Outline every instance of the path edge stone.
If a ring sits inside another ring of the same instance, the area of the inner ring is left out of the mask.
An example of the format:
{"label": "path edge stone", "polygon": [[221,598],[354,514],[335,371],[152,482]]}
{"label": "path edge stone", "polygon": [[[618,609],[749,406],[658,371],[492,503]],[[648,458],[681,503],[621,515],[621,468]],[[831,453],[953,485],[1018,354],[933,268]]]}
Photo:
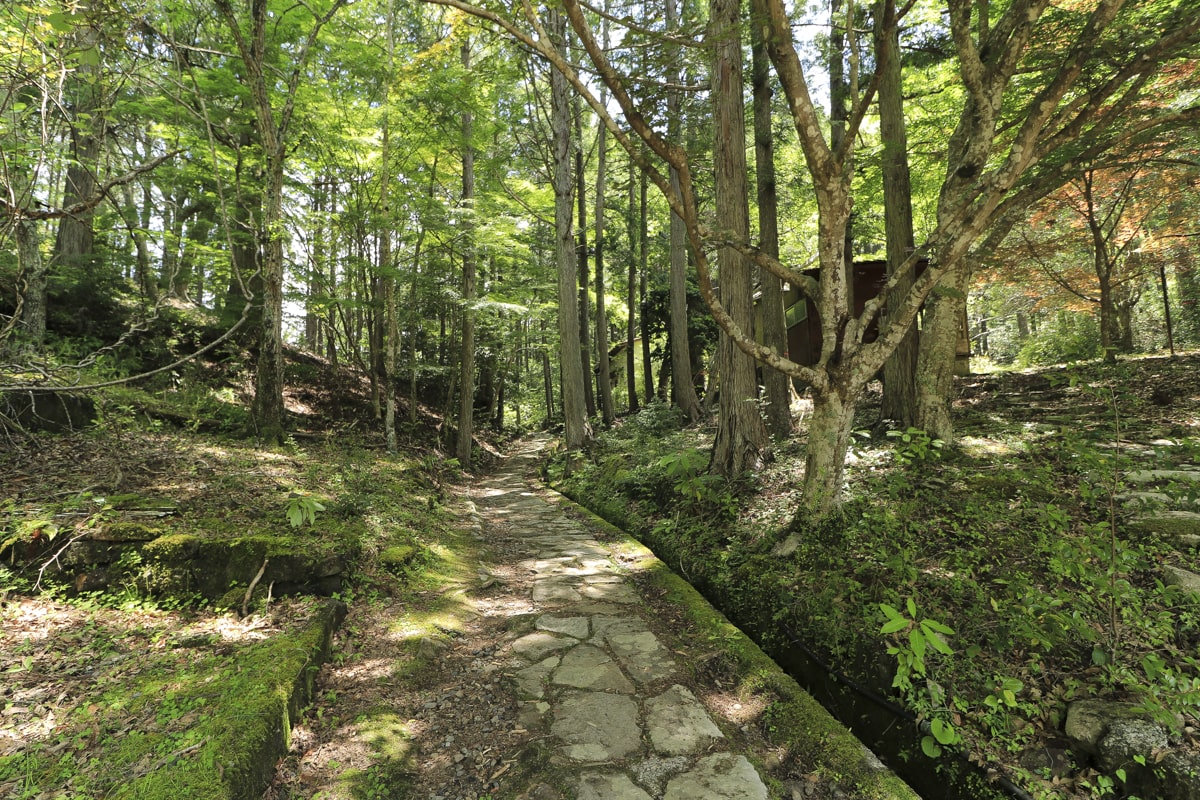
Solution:
{"label": "path edge stone", "polygon": [[853,792],[853,796],[862,800],[920,800],[916,792],[887,767],[846,727],[839,722],[744,633],[715,608],[696,589],[675,573],[648,548],[629,534],[567,496],[547,487],[561,505],[572,509],[594,527],[604,531],[619,540],[618,547],[632,562],[631,569],[644,570],[713,642],[720,642],[721,649],[736,664],[739,678],[739,691],[749,693],[769,689],[779,700],[773,707],[774,740],[792,750],[806,754],[816,771]]}

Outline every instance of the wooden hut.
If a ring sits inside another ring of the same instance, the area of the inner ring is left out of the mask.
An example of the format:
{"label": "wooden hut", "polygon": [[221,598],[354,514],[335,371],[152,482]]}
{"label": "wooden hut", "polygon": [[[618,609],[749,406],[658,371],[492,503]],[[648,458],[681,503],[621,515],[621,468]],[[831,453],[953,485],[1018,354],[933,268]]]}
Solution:
{"label": "wooden hut", "polygon": [[[820,319],[816,310],[795,287],[785,286],[784,301],[788,332],[788,357],[799,364],[811,366],[817,363],[822,345]],[[854,261],[851,306],[855,315],[860,314],[868,300],[876,296],[887,282],[886,259]],[[961,318],[956,354],[956,374],[969,374],[970,341],[965,308]],[[865,333],[864,341],[870,343],[878,337],[878,318]],[[928,267],[928,260],[923,260],[917,263],[916,272],[918,276]],[[819,277],[816,269],[804,273],[814,278]]]}

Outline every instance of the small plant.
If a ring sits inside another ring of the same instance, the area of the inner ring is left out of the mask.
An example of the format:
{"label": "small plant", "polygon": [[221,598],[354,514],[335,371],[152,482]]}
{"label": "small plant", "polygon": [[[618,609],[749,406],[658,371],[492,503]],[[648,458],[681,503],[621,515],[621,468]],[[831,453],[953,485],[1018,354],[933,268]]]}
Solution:
{"label": "small plant", "polygon": [[958,745],[962,740],[952,722],[940,715],[944,712],[943,698],[939,697],[935,703],[929,695],[930,688],[918,689],[914,684],[914,678],[926,678],[926,656],[930,648],[949,657],[954,652],[944,637],[954,635],[952,628],[932,619],[918,619],[918,610],[913,598],[906,601],[906,614],[886,603],[878,604],[886,619],[880,629],[880,633],[891,637],[893,643],[886,652],[897,659],[897,666],[892,685],[906,695],[911,703],[920,709],[929,719],[928,732],[922,737],[921,748],[930,759],[940,756],[944,747]]}
{"label": "small plant", "polygon": [[285,511],[287,520],[293,528],[298,528],[306,523],[311,524],[315,523],[316,512],[325,510],[324,505],[309,496],[293,493],[289,498]]}
{"label": "small plant", "polygon": [[[953,635],[954,631],[946,625],[931,619],[919,619],[915,602],[910,597],[906,603],[907,615],[886,603],[880,603],[879,607],[887,618],[879,632],[892,637],[893,643],[887,652],[897,658],[897,670],[893,679],[893,686],[904,692],[913,689],[912,678],[926,676],[926,654],[930,648],[945,655],[953,655],[953,651],[944,637]],[[903,632],[907,632],[906,641],[898,635]]]}
{"label": "small plant", "polygon": [[736,501],[721,476],[704,473],[710,457],[700,450],[688,449],[662,457],[657,464],[673,481],[674,492],[694,506],[708,506],[721,516],[732,517],[736,509]]}
{"label": "small plant", "polygon": [[887,436],[897,440],[894,455],[897,462],[905,466],[911,465],[915,463],[927,463],[937,459],[944,445],[942,440],[933,438],[926,432],[916,428],[910,427],[904,430],[893,430],[887,432]]}

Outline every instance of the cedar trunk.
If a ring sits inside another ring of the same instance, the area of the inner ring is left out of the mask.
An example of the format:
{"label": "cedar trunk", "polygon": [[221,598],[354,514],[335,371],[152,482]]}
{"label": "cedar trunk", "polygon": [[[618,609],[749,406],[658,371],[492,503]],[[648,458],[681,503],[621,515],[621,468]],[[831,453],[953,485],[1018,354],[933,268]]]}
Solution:
{"label": "cedar trunk", "polygon": [[[716,204],[717,218],[736,240],[747,241],[749,234],[745,147],[745,126],[742,96],[743,82],[739,0],[710,0],[711,33],[714,43],[712,86]],[[722,330],[719,343],[720,404],[716,436],[714,441],[711,468],[714,473],[735,477],[760,466],[769,438],[759,412],[755,360],[737,347],[731,337]],[[744,331],[753,328],[752,280],[749,260],[734,248],[726,247],[718,251],[721,302],[735,323]]]}

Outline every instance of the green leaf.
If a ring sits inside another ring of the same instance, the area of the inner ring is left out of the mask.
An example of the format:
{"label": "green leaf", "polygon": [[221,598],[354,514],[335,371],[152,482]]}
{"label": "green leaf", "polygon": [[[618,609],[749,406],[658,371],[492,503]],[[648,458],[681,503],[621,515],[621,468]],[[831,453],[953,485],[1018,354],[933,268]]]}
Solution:
{"label": "green leaf", "polygon": [[914,628],[909,631],[909,640],[911,648],[913,652],[918,672],[924,673],[924,657],[926,650],[927,641],[925,637],[918,628]]}
{"label": "green leaf", "polygon": [[923,633],[935,650],[945,655],[953,655],[953,650],[946,642],[938,632],[923,629]]}
{"label": "green leaf", "polygon": [[937,743],[932,736],[924,736],[921,743],[922,750],[927,757],[932,758],[937,758],[942,755],[942,749]]}
{"label": "green leaf", "polygon": [[890,619],[903,619],[903,617],[899,611],[887,603],[880,603],[879,605],[884,614]]}
{"label": "green leaf", "polygon": [[917,612],[915,602],[912,598],[907,598],[907,609],[910,617],[916,618]]}
{"label": "green leaf", "polygon": [[61,12],[55,12],[46,16],[46,22],[53,30],[59,33],[69,33],[72,29],[71,15]]}
{"label": "green leaf", "polygon": [[286,512],[287,518],[292,527],[298,528],[303,524],[304,518],[304,512],[301,506],[297,503],[293,503],[288,505]]}
{"label": "green leaf", "polygon": [[921,622],[921,627],[927,629],[931,629],[940,633],[948,635],[954,635],[954,630],[943,624],[934,620],[926,619]]}
{"label": "green leaf", "polygon": [[934,718],[931,722],[931,732],[939,744],[948,746],[956,744],[961,739],[952,725],[939,718]]}
{"label": "green leaf", "polygon": [[888,620],[880,629],[880,633],[885,634],[889,634],[897,632],[907,627],[908,623],[905,619],[897,617]]}

